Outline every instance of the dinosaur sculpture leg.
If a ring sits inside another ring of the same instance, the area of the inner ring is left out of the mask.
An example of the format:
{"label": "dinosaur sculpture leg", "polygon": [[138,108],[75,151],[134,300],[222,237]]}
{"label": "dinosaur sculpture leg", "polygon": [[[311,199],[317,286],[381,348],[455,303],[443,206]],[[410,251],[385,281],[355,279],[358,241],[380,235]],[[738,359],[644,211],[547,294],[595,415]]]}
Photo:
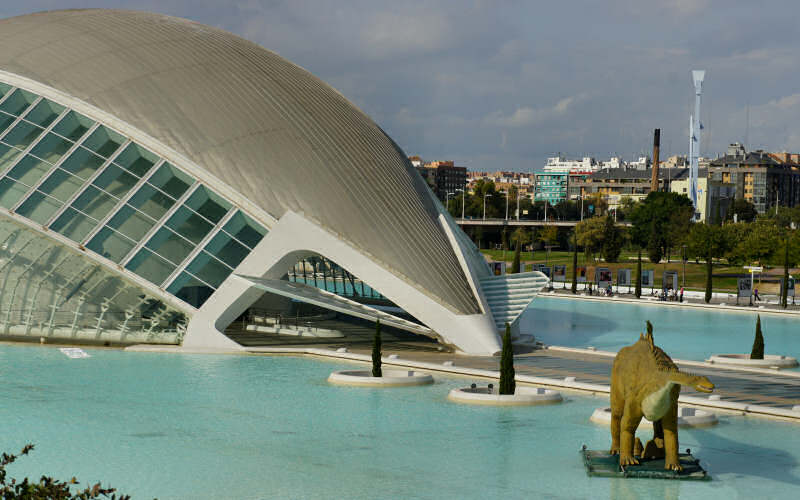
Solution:
{"label": "dinosaur sculpture leg", "polygon": [[672,403],[668,412],[662,419],[663,432],[664,438],[665,460],[665,469],[677,471],[683,471],[678,455],[678,437],[677,414],[677,401],[680,390],[680,386],[675,386],[672,391]]}
{"label": "dinosaur sculpture leg", "polygon": [[637,428],[642,418],[642,414],[638,404],[635,402],[626,402],[625,408],[620,423],[620,465],[622,466],[639,464],[638,460],[633,456],[635,433]]}
{"label": "dinosaur sculpture leg", "polygon": [[664,450],[664,436],[662,420],[660,419],[653,423],[654,434],[652,439],[647,442],[642,453],[642,458],[653,459],[664,458],[665,455]]}
{"label": "dinosaur sculpture leg", "polygon": [[615,388],[613,384],[612,385],[610,398],[611,406],[611,425],[612,444],[609,453],[611,455],[616,455],[620,453],[620,437],[621,423],[624,407],[624,399]]}

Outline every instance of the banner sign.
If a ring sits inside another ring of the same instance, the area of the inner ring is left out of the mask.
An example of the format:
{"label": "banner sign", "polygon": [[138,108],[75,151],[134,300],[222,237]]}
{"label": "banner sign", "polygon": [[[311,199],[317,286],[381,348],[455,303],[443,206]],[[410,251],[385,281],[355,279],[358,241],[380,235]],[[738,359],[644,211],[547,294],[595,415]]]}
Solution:
{"label": "banner sign", "polygon": [[631,286],[631,269],[618,269],[617,274],[617,286]]}
{"label": "banner sign", "polygon": [[490,263],[490,268],[492,272],[493,275],[497,276],[504,275],[506,272],[506,263],[504,262],[494,262]]}
{"label": "banner sign", "polygon": [[587,278],[586,276],[587,268],[584,266],[579,266],[576,268],[577,276],[577,282],[586,282]]}
{"label": "banner sign", "polygon": [[678,290],[678,275],[677,271],[664,271],[662,281],[662,288],[666,288],[668,290]]}
{"label": "banner sign", "polygon": [[598,267],[595,271],[595,280],[599,288],[605,289],[609,287],[612,283],[612,273],[611,269],[604,267]]}
{"label": "banner sign", "polygon": [[546,275],[548,278],[552,278],[552,268],[547,266],[544,266],[540,267],[539,271]]}
{"label": "banner sign", "polygon": [[787,293],[787,297],[794,297],[795,295],[795,279],[791,277],[788,280]]}
{"label": "banner sign", "polygon": [[553,276],[554,281],[558,281],[565,282],[566,280],[566,265],[555,265],[554,268],[554,278]]}
{"label": "banner sign", "polygon": [[751,278],[747,277],[745,278],[738,278],[737,297],[750,297],[752,292],[751,287]]}
{"label": "banner sign", "polygon": [[641,277],[641,286],[646,287],[653,287],[654,281],[654,270],[643,270]]}

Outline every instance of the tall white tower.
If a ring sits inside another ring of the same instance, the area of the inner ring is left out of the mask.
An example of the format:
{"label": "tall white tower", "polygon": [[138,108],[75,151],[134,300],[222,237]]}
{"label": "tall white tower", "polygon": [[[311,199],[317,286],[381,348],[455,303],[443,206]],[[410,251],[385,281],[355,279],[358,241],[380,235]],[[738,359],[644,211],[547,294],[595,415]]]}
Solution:
{"label": "tall white tower", "polygon": [[701,140],[701,134],[703,127],[700,121],[700,109],[702,90],[705,72],[704,70],[695,70],[691,72],[695,91],[695,106],[694,113],[690,118],[690,126],[689,135],[690,139],[689,150],[690,169],[689,176],[689,196],[693,203],[697,213],[698,183],[698,169]]}

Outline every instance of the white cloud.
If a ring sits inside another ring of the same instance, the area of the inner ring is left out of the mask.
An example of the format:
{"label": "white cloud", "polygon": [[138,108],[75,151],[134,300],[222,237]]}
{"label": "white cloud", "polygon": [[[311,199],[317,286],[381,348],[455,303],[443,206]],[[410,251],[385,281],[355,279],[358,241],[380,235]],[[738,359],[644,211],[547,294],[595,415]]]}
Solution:
{"label": "white cloud", "polygon": [[568,97],[561,99],[552,106],[545,108],[536,108],[525,106],[517,108],[513,113],[506,115],[499,111],[491,113],[484,118],[485,123],[492,125],[514,128],[540,124],[552,119],[566,115],[569,110],[576,104],[586,99],[588,94],[583,93],[578,95]]}

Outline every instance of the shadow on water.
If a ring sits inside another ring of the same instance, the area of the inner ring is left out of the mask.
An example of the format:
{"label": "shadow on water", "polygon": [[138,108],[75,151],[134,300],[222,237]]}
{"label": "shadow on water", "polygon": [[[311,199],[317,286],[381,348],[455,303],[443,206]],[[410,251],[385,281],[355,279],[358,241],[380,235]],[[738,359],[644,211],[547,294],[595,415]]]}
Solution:
{"label": "shadow on water", "polygon": [[537,339],[547,344],[570,346],[582,346],[591,345],[595,338],[616,330],[621,327],[618,323],[602,316],[577,312],[565,311],[561,314],[543,313],[532,307],[525,311],[520,321],[521,331],[535,335]]}

